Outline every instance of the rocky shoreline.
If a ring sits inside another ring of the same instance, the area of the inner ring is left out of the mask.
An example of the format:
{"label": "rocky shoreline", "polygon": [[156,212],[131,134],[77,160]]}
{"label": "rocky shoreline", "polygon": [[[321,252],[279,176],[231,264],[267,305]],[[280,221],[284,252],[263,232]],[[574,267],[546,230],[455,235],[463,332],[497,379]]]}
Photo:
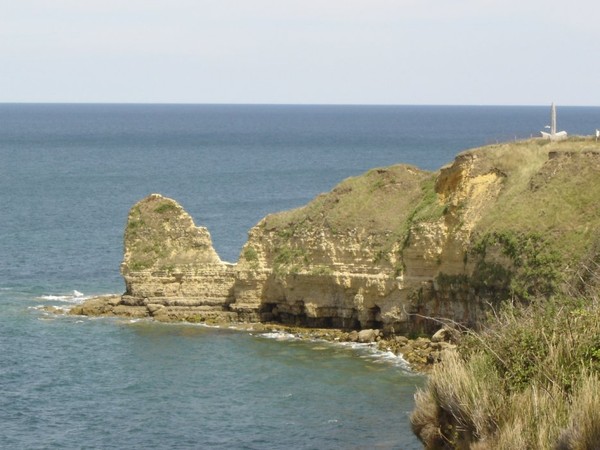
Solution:
{"label": "rocky shoreline", "polygon": [[397,356],[401,356],[408,364],[410,368],[416,372],[427,374],[444,359],[445,352],[454,352],[457,346],[450,341],[450,334],[442,330],[430,338],[426,337],[409,338],[405,336],[384,336],[380,330],[371,329],[347,331],[338,329],[314,329],[288,326],[270,323],[258,323],[254,324],[243,324],[249,326],[252,330],[260,332],[274,332],[279,331],[291,334],[300,339],[314,339],[342,343],[346,342],[355,343],[372,344],[379,350],[383,352],[391,352]]}
{"label": "rocky shoreline", "polygon": [[[452,335],[447,329],[441,329],[430,338],[421,336],[413,338],[397,335],[387,335],[378,329],[346,330],[335,328],[311,328],[294,326],[277,323],[249,322],[228,321],[221,317],[186,318],[176,318],[165,315],[149,316],[147,308],[141,308],[133,306],[121,305],[121,295],[108,295],[95,297],[87,300],[83,303],[72,307],[68,312],[69,315],[116,317],[143,318],[166,323],[202,323],[213,326],[226,326],[260,333],[277,332],[287,333],[299,339],[312,340],[320,340],[341,343],[356,343],[369,344],[376,346],[378,350],[392,353],[403,358],[414,372],[429,373],[435,365],[442,361],[446,352],[453,352],[457,346],[453,343]],[[58,312],[49,308],[50,312]]]}

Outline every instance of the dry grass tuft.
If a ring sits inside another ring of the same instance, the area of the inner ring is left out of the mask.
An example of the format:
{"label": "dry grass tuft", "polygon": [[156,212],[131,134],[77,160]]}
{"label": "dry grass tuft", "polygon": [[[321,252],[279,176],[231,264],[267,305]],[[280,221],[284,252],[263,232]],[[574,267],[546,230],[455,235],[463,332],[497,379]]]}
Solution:
{"label": "dry grass tuft", "polygon": [[570,423],[568,427],[562,431],[556,450],[577,450],[600,449],[600,380],[598,376],[586,373],[583,377],[579,388],[573,398],[571,406]]}
{"label": "dry grass tuft", "polygon": [[561,298],[524,306],[507,306],[494,317],[482,332],[468,332],[459,346],[462,356],[455,355],[446,359],[432,374],[425,389],[417,394],[415,410],[411,418],[414,431],[428,449],[556,449],[567,450],[600,448],[600,306],[594,301],[578,301]]}
{"label": "dry grass tuft", "polygon": [[422,441],[426,448],[443,448],[445,442],[441,430],[442,425],[440,423],[441,410],[438,404],[435,400],[430,390],[419,390],[415,396],[415,402],[416,406],[414,411],[411,416],[411,425],[413,433]]}

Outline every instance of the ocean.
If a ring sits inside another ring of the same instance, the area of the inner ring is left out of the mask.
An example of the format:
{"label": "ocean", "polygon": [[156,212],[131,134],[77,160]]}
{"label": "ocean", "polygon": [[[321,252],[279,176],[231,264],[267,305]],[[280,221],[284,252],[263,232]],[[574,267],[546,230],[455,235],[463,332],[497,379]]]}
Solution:
{"label": "ocean", "polygon": [[[408,370],[402,359],[366,346],[295,340],[292,336],[185,324],[161,324],[144,321],[72,317],[47,313],[43,306],[67,307],[93,295],[122,292],[125,286],[119,274],[124,226],[130,206],[154,191],[177,200],[199,224],[208,227],[221,259],[235,263],[250,228],[267,214],[300,206],[347,178],[374,168],[403,162],[433,171],[448,163],[462,150],[486,144],[535,136],[549,124],[550,107],[433,106],[156,105],[70,104],[0,104],[0,406],[0,448],[21,449],[125,449],[420,449],[408,426],[415,391],[425,378]],[[558,107],[558,128],[573,134],[593,134],[600,125],[600,107]]]}

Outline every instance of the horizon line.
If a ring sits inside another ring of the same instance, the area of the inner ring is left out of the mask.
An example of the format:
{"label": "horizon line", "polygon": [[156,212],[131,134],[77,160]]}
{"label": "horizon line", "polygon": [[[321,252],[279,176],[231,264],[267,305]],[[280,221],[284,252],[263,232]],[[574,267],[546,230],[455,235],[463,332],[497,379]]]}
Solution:
{"label": "horizon line", "polygon": [[[61,101],[43,102],[34,101],[14,102],[11,101],[5,102],[0,101],[0,105],[116,105],[138,105],[191,106],[342,106],[355,107],[359,106],[364,107],[406,107],[404,106],[423,107],[547,107],[556,102],[550,102],[546,104],[499,104],[485,103],[462,104],[440,103],[377,103],[269,103],[271,102],[260,103],[240,102],[242,103],[219,102],[208,102],[204,103],[198,102],[134,102],[94,101],[86,102],[82,101],[66,102]],[[567,107],[598,108],[600,105],[557,104],[557,107]]]}

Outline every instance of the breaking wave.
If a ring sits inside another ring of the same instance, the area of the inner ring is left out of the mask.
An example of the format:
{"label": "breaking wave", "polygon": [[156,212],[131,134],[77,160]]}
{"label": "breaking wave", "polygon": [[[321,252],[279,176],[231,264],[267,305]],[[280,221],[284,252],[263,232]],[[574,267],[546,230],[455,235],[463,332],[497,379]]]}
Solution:
{"label": "breaking wave", "polygon": [[85,296],[83,293],[77,290],[73,290],[70,294],[57,294],[59,295],[54,294],[42,295],[36,298],[37,300],[52,301],[64,302],[69,303],[81,303],[86,300],[90,298],[89,296]]}
{"label": "breaking wave", "polygon": [[[352,342],[348,342],[330,341],[318,338],[310,338],[282,331],[267,332],[257,333],[256,336],[268,339],[273,339],[279,341],[297,341],[316,342],[335,347],[343,347],[351,350],[356,353],[358,357],[369,360],[375,363],[385,363],[403,369],[404,371],[411,372],[410,365],[401,355],[397,355],[390,351],[379,350],[375,344]],[[324,348],[320,347],[316,347],[312,350],[323,350]]]}

